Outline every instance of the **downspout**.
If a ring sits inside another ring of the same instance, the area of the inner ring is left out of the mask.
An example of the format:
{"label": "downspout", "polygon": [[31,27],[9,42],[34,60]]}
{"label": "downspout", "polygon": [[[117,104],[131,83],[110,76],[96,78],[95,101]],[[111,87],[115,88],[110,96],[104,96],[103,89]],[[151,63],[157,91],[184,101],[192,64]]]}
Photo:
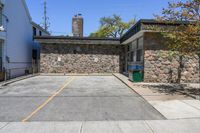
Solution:
{"label": "downspout", "polygon": [[6,58],[8,58],[7,55],[7,35],[8,37],[7,32],[7,24],[9,21],[8,17],[4,14],[1,15],[6,18],[6,19],[5,23],[6,21],[4,32],[6,33],[5,42],[4,40],[5,50],[5,59],[4,57],[5,63],[5,78],[4,76],[5,79],[3,80],[7,81],[7,71],[9,60]]}

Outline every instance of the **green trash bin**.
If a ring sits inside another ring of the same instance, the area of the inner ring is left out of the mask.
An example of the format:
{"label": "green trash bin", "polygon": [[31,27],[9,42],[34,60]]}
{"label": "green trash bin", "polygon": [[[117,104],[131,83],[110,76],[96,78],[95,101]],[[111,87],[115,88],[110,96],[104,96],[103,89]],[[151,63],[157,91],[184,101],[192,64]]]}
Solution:
{"label": "green trash bin", "polygon": [[133,71],[133,82],[142,82],[143,80],[143,72],[141,71]]}
{"label": "green trash bin", "polygon": [[132,71],[129,71],[129,79],[134,82],[142,82],[143,80],[143,71],[141,70],[136,70]]}

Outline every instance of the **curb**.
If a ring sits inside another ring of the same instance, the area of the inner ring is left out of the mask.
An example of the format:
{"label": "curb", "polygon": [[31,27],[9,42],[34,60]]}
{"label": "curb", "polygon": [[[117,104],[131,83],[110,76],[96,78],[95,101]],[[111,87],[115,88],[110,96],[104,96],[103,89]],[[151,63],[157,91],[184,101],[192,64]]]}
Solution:
{"label": "curb", "polygon": [[51,73],[53,74],[49,73],[40,73],[40,76],[110,76],[114,75],[111,73],[107,73],[103,74],[104,73],[100,74],[96,73],[86,74],[61,74]]}
{"label": "curb", "polygon": [[117,75],[113,74],[113,76],[114,76],[128,87],[133,91],[139,95],[139,96],[143,98],[143,96],[137,92],[129,85],[123,80],[119,77]]}
{"label": "curb", "polygon": [[[191,94],[189,94],[185,92],[179,91],[181,90],[175,90],[178,92],[184,95],[188,96],[197,100],[200,100],[200,96],[195,96]],[[119,77],[117,75],[113,74],[113,75],[121,81],[128,86],[128,87],[135,91],[136,90],[132,89],[132,87],[130,86]],[[133,86],[139,86],[143,85],[142,86],[150,84],[148,83],[138,83],[134,84],[133,82]],[[152,83],[155,84],[160,84],[163,85],[161,84],[165,85],[166,84],[160,83]],[[178,85],[176,84],[172,84],[173,85]],[[168,84],[168,85],[172,85],[170,84]],[[187,85],[187,84],[186,83],[186,85]]]}

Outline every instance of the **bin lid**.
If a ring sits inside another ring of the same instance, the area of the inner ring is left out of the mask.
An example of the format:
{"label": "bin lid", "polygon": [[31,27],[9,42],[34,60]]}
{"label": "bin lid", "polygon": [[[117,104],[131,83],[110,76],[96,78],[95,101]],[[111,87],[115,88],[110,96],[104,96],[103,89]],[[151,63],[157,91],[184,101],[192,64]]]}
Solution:
{"label": "bin lid", "polygon": [[139,65],[135,65],[133,66],[129,66],[129,71],[133,71],[138,70],[139,71],[140,70],[144,70],[144,67]]}

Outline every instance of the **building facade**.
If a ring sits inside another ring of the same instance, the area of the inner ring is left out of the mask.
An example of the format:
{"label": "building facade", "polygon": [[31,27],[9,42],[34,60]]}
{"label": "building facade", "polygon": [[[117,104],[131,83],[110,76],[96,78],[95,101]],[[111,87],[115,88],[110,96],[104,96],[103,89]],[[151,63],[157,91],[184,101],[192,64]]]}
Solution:
{"label": "building facade", "polygon": [[[32,56],[32,73],[38,73],[40,68],[39,69],[40,65],[40,45],[36,42],[35,42],[33,38],[34,43],[33,41]],[[49,36],[50,34],[49,32],[44,30],[44,28],[43,28],[39,25],[34,22],[31,22],[32,26],[33,37],[36,36]]]}
{"label": "building facade", "polygon": [[140,20],[121,38],[121,42],[126,48],[126,68],[125,73],[128,73],[128,71],[135,71],[139,69],[143,71],[144,78],[143,81],[146,82],[157,82],[172,83],[176,83],[179,81],[183,83],[199,83],[200,79],[199,80],[200,60],[197,55],[189,56],[185,56],[180,60],[179,55],[168,56],[170,52],[164,44],[162,36],[154,31],[149,30],[149,27],[154,26],[159,26],[169,28],[169,27],[178,26],[184,24],[188,24],[188,22],[176,22],[172,23],[158,22],[154,20]]}
{"label": "building facade", "polygon": [[[32,52],[35,46],[34,47],[35,44],[33,39],[34,33],[33,27],[35,27],[35,26],[32,22],[28,9],[26,5],[25,0],[1,0],[0,13],[0,66],[1,80],[4,78],[12,78],[23,75],[27,73],[31,73],[32,69]],[[39,29],[44,35],[44,33],[49,34],[37,27],[35,28]]]}
{"label": "building facade", "polygon": [[140,20],[122,37],[118,39],[101,39],[78,37],[36,37],[35,40],[40,43],[41,47],[41,58],[40,69],[41,73],[109,73],[114,73],[119,72],[128,75],[129,72],[140,71],[143,75],[143,82],[154,82],[175,83],[179,81],[179,80],[183,83],[199,83],[199,78],[200,60],[197,55],[183,57],[181,61],[178,55],[172,57],[168,56],[170,51],[163,45],[162,38],[159,34],[153,31],[149,30],[148,26],[161,26],[170,27],[177,26],[183,24],[188,24],[188,22],[180,22],[170,23],[158,22],[154,20]]}
{"label": "building facade", "polygon": [[66,73],[64,74],[73,73],[79,74],[88,73],[118,73],[123,71],[123,62],[122,62],[124,57],[123,55],[124,51],[123,46],[120,45],[120,41],[117,39],[102,39],[86,38],[64,37],[36,37],[36,42],[37,40],[40,44],[41,48],[41,53],[40,58],[41,56],[40,65],[40,72],[43,73]]}

